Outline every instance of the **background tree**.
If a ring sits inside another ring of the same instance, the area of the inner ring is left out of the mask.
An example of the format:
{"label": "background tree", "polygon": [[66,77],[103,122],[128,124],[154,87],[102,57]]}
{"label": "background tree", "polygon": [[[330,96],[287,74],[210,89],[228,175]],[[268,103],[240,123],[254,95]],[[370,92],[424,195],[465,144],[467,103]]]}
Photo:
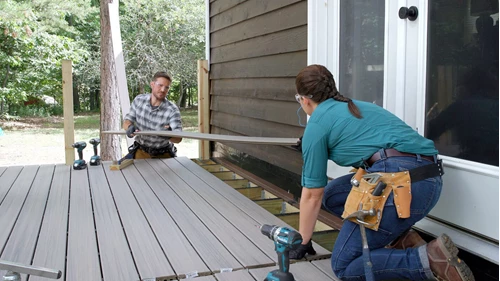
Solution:
{"label": "background tree", "polygon": [[[120,107],[116,71],[115,58],[113,50],[111,33],[110,18],[110,8],[109,4],[116,0],[101,0],[100,5],[101,17],[100,15],[101,45],[101,84],[101,131],[114,130],[120,130],[121,125],[120,116]],[[104,160],[116,160],[121,158],[120,135],[101,135],[101,158]],[[118,3],[110,7],[118,9]]]}
{"label": "background tree", "polygon": [[[85,46],[78,40],[79,32],[72,26],[71,22],[77,22],[84,19],[87,15],[93,11],[88,2],[84,0],[77,0],[61,3],[51,0],[13,1],[9,0],[0,1],[0,66],[0,115],[5,113],[6,105],[14,105],[26,100],[31,96],[37,97],[50,96],[62,102],[61,79],[61,59],[72,59],[76,65],[90,55]],[[74,69],[78,73],[78,66]]]}

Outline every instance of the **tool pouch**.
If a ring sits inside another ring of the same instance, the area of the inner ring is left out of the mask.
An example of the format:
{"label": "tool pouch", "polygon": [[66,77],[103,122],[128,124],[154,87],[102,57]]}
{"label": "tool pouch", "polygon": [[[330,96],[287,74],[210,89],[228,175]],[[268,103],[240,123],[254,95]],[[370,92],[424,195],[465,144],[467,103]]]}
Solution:
{"label": "tool pouch", "polygon": [[136,141],[134,141],[134,143],[130,146],[128,148],[129,154],[131,159],[135,159],[135,155],[137,150],[140,148],[140,144]]}
{"label": "tool pouch", "polygon": [[361,210],[369,210],[373,208],[375,212],[375,216],[365,216],[363,225],[368,228],[377,231],[382,218],[384,207],[390,193],[394,190],[394,202],[400,218],[406,218],[410,216],[411,190],[411,182],[409,174],[406,170],[405,172],[393,173],[377,173],[382,176],[378,180],[388,184],[379,196],[375,196],[372,194],[378,182],[370,183],[366,180],[362,178],[358,187],[353,186],[347,198],[342,216],[345,220],[346,218],[356,223],[362,223],[356,219],[358,218],[348,218],[352,214],[359,210],[361,205]]}
{"label": "tool pouch", "polygon": [[[359,186],[353,186],[349,194],[344,207],[344,211],[342,215],[344,219],[359,210],[361,205],[361,210],[369,210],[373,208],[375,211],[375,216],[365,216],[363,225],[368,228],[377,231],[383,214],[383,208],[391,191],[391,188],[386,187],[380,196],[374,196],[372,193],[377,183],[368,183],[365,179],[361,179]],[[355,216],[354,218],[350,218],[348,219],[356,223],[360,223]]]}
{"label": "tool pouch", "polygon": [[410,218],[410,209],[412,197],[411,192],[411,180],[410,175],[408,171],[403,171],[405,172],[396,173],[392,180],[392,189],[394,193],[394,204],[396,208],[399,218]]}

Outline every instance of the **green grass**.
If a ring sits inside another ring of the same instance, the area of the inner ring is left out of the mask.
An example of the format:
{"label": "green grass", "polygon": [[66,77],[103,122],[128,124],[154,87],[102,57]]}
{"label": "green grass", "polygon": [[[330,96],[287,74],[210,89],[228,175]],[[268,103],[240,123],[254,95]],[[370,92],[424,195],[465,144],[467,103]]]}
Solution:
{"label": "green grass", "polygon": [[[0,119],[0,126],[3,130],[10,131],[31,130],[35,129],[40,130],[47,134],[60,134],[63,132],[64,124],[64,117],[53,116],[51,117],[21,117],[11,122],[7,120],[3,122]],[[83,131],[85,136],[94,135],[98,135],[98,133],[93,133],[100,130],[100,113],[82,113],[74,116],[74,125],[75,133]],[[198,112],[196,108],[194,109],[181,109],[181,116],[183,124],[183,131],[198,132]]]}
{"label": "green grass", "polygon": [[[83,115],[74,117],[75,121],[75,129],[100,129],[100,114],[94,114],[92,115]],[[184,128],[189,129],[192,127],[198,127],[198,113],[197,109],[181,109],[181,116]]]}

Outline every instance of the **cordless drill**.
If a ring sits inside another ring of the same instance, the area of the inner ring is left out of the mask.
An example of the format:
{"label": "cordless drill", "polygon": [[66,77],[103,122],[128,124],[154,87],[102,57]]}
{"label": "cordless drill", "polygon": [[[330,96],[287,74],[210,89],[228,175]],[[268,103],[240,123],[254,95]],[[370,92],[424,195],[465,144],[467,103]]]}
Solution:
{"label": "cordless drill", "polygon": [[94,153],[94,154],[90,159],[90,164],[91,166],[95,166],[100,165],[101,158],[100,157],[98,154],[97,147],[98,146],[100,142],[100,138],[93,138],[89,140],[89,143],[93,145]]}
{"label": "cordless drill", "polygon": [[269,272],[267,276],[264,281],[293,281],[295,280],[292,273],[289,272],[289,251],[298,248],[302,242],[302,238],[300,234],[296,231],[289,229],[285,227],[280,227],[273,225],[267,225],[265,224],[260,227],[261,233],[273,240],[275,244],[275,249],[278,255],[278,259],[279,269]]}
{"label": "cordless drill", "polygon": [[73,169],[78,170],[85,169],[87,166],[86,162],[83,159],[83,150],[86,146],[86,142],[82,141],[81,141],[73,144],[72,147],[77,149],[79,157],[79,159],[74,161],[73,168]]}

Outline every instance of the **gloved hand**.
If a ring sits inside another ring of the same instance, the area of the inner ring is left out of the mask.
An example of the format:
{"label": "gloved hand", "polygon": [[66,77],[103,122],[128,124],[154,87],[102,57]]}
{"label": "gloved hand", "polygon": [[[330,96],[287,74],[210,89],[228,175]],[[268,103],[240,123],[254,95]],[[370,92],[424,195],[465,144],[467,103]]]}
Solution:
{"label": "gloved hand", "polygon": [[289,258],[292,259],[301,259],[305,257],[306,253],[310,255],[315,255],[316,253],[312,245],[312,243],[310,239],[309,242],[306,244],[301,244],[297,249],[289,251]]}
{"label": "gloved hand", "polygon": [[131,125],[127,128],[126,133],[127,137],[132,138],[136,135],[134,133],[137,131],[135,126],[133,124]]}
{"label": "gloved hand", "polygon": [[301,136],[298,140],[296,145],[292,145],[293,148],[300,152],[302,152],[302,137],[304,136]]}

